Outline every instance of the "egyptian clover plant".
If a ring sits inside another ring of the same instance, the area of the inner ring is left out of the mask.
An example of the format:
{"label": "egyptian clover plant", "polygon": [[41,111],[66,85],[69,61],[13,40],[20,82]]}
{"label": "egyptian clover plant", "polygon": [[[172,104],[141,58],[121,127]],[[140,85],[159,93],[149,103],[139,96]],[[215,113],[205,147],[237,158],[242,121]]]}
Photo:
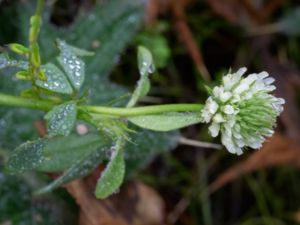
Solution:
{"label": "egyptian clover plant", "polygon": [[[136,142],[130,138],[130,133],[139,132],[136,127],[163,132],[174,130],[198,123],[211,123],[209,127],[209,133],[214,137],[221,133],[221,141],[230,153],[241,154],[246,147],[260,148],[266,137],[271,137],[277,116],[281,113],[284,100],[269,94],[276,88],[272,84],[275,79],[268,77],[268,73],[263,72],[242,77],[246,70],[242,68],[235,72],[224,75],[220,85],[208,90],[210,96],[204,104],[171,104],[136,107],[137,101],[148,94],[150,87],[149,75],[155,71],[151,53],[144,47],[138,47],[138,63],[140,78],[133,93],[125,107],[113,107],[88,105],[86,101],[87,91],[81,89],[85,76],[85,65],[83,57],[92,57],[93,53],[74,47],[62,40],[57,39],[56,46],[60,52],[57,58],[58,66],[54,63],[42,64],[37,40],[41,24],[41,15],[43,7],[43,0],[39,0],[35,14],[30,20],[29,43],[28,47],[16,43],[8,45],[11,51],[20,55],[24,60],[11,59],[7,54],[0,54],[0,70],[9,67],[15,67],[20,70],[15,74],[17,79],[31,82],[31,89],[23,90],[19,97],[0,93],[0,105],[6,106],[24,107],[44,111],[47,130],[46,137],[24,143],[12,152],[7,163],[7,170],[12,173],[18,173],[30,170],[36,170],[46,172],[52,172],[65,171],[62,175],[47,186],[39,190],[38,193],[45,193],[65,183],[88,174],[97,167],[100,163],[107,162],[106,168],[101,174],[95,190],[96,198],[106,198],[117,190],[123,181],[125,173],[124,147],[127,142]],[[74,134],[73,129],[78,120],[83,121],[96,129],[92,132],[82,135]],[[61,161],[61,155],[69,160]],[[79,152],[75,149],[84,149]]]}

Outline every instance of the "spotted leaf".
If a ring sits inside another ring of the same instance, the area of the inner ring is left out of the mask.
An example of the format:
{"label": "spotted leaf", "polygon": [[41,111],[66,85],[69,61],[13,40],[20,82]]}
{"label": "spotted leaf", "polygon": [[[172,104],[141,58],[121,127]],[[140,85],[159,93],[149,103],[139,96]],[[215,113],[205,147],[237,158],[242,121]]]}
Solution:
{"label": "spotted leaf", "polygon": [[122,183],[124,178],[125,172],[125,162],[123,154],[124,140],[123,138],[119,138],[114,148],[114,152],[112,153],[110,161],[98,181],[96,187],[95,194],[97,198],[103,199],[109,196],[117,191]]}
{"label": "spotted leaf", "polygon": [[[77,57],[78,53],[78,49],[68,45],[65,41],[57,40],[57,44],[59,49],[61,50],[59,57],[58,55],[58,60],[61,65],[66,73],[74,88],[78,90],[82,85],[84,81],[85,69],[85,64],[81,59]],[[81,51],[79,55],[83,54]]]}
{"label": "spotted leaf", "polygon": [[75,124],[77,115],[77,107],[75,102],[71,101],[60,105],[55,107],[45,115],[45,118],[47,122],[48,135],[51,137],[53,136],[60,135],[66,136],[69,135]]}
{"label": "spotted leaf", "polygon": [[47,80],[45,81],[38,80],[36,81],[36,85],[42,88],[55,92],[65,94],[72,94],[73,91],[71,86],[69,82],[61,70],[54,65],[55,64],[48,63],[48,64],[41,66],[42,71],[46,74]]}

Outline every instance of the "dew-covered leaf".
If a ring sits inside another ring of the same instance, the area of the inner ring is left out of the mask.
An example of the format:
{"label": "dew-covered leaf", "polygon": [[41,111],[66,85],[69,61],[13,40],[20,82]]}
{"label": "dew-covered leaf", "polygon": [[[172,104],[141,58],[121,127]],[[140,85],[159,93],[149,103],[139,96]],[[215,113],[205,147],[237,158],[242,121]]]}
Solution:
{"label": "dew-covered leaf", "polygon": [[49,63],[48,64],[41,66],[42,71],[46,74],[47,78],[47,81],[43,81],[39,80],[36,81],[36,85],[40,87],[57,93],[68,94],[72,94],[73,91],[71,86],[69,82],[61,70],[53,64]]}
{"label": "dew-covered leaf", "polygon": [[90,134],[85,136],[71,135],[64,137],[59,137],[48,139],[41,139],[23,144],[13,151],[10,156],[7,165],[7,170],[11,173],[20,173],[29,170],[37,170],[45,172],[54,172],[63,171],[71,167],[74,163],[90,154],[96,150],[100,148],[107,149],[107,146],[110,146],[110,142],[96,134]]}
{"label": "dew-covered leaf", "polygon": [[140,74],[140,78],[134,91],[129,102],[128,101],[127,107],[131,107],[135,105],[137,103],[139,99],[147,95],[150,89],[150,87],[149,74],[154,72],[155,65],[154,67],[152,56],[149,50],[139,45],[138,50],[138,65]]}
{"label": "dew-covered leaf", "polygon": [[66,136],[70,134],[73,128],[76,121],[77,113],[77,106],[75,102],[71,101],[66,103],[56,106],[50,111],[46,114],[44,118],[45,118],[47,122],[47,126],[48,134],[50,137],[58,135],[62,135]]}
{"label": "dew-covered leaf", "polygon": [[[57,45],[60,50],[60,55],[58,56],[58,60],[60,64],[63,68],[72,84],[75,88],[75,89],[79,90],[84,81],[85,73],[85,63],[81,59],[77,57],[76,53],[74,52],[74,48],[73,48],[64,41],[58,39],[57,41]],[[78,55],[78,50],[77,53]]]}
{"label": "dew-covered leaf", "polygon": [[63,171],[70,168],[71,166],[79,160],[86,157],[97,149],[101,149],[104,151],[109,149],[111,142],[103,137],[102,137],[97,134],[89,134],[84,136],[79,136],[74,134],[64,137],[59,137],[51,139],[47,142],[43,151],[43,155],[46,159],[36,170],[47,172],[52,172]]}
{"label": "dew-covered leaf", "polygon": [[44,159],[43,154],[43,150],[47,141],[43,139],[38,139],[38,140],[31,142],[27,142],[23,144],[14,150],[11,154],[9,158],[9,160],[6,167],[8,172],[13,174],[15,173],[19,173],[23,172],[27,170],[32,170],[36,168],[43,163]]}
{"label": "dew-covered leaf", "polygon": [[79,159],[68,169],[58,178],[46,186],[36,192],[38,194],[43,194],[51,191],[58,187],[75,179],[77,179],[83,177],[87,175],[92,171],[106,158],[106,154],[107,148],[102,146],[101,148],[98,148],[94,151],[87,155],[82,158]]}
{"label": "dew-covered leaf", "polygon": [[153,73],[155,69],[155,67],[152,56],[151,52],[146,48],[142,46],[139,46],[138,49],[138,66],[141,76],[142,76]]}
{"label": "dew-covered leaf", "polygon": [[0,54],[0,69],[3,69],[9,67],[14,67],[19,68],[25,70],[29,69],[28,68],[28,62],[24,61],[15,60],[11,59],[5,54],[1,53],[3,54]]}
{"label": "dew-covered leaf", "polygon": [[119,138],[114,148],[115,148],[111,156],[111,158],[107,166],[103,172],[102,173],[97,183],[95,191],[95,194],[97,198],[103,199],[109,196],[117,191],[122,183],[124,178],[125,172],[125,163],[123,155],[124,139],[120,138]]}
{"label": "dew-covered leaf", "polygon": [[89,51],[75,47],[67,44],[68,48],[76,55],[81,57],[88,56],[93,56],[96,54],[93,52]]}
{"label": "dew-covered leaf", "polygon": [[129,117],[128,120],[134,124],[140,127],[156,131],[169,131],[185,127],[194,124],[201,122],[201,117],[199,113],[193,113],[189,112],[185,113],[177,113],[173,112],[175,113],[155,114],[151,115],[139,116]]}

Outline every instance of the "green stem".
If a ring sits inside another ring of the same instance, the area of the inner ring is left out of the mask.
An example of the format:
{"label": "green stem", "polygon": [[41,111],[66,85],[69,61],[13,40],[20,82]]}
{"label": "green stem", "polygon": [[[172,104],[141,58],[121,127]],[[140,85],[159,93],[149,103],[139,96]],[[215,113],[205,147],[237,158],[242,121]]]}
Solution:
{"label": "green stem", "polygon": [[44,4],[44,0],[38,0],[37,3],[35,14],[36,15],[41,16],[43,11]]}
{"label": "green stem", "polygon": [[203,105],[199,104],[164,104],[166,105],[145,106],[140,107],[124,108],[105,107],[101,106],[83,106],[85,110],[89,111],[88,112],[101,114],[124,117],[135,116],[154,114],[158,114],[172,112],[200,112],[203,107]]}
{"label": "green stem", "polygon": [[14,96],[3,94],[0,93],[0,105],[6,106],[23,107],[28,108],[41,110],[46,111],[50,110],[56,105],[52,103],[52,102],[44,100],[34,100],[26,98]]}
{"label": "green stem", "polygon": [[[38,42],[38,38],[42,21],[42,13],[44,5],[44,0],[37,0],[36,10],[34,15],[32,16],[30,20],[29,39],[29,47],[30,51],[29,56],[29,61],[30,65],[29,70],[31,72],[33,80],[35,80],[41,78],[40,68],[41,61],[40,56],[40,52]],[[44,76],[42,78],[45,79]],[[33,84],[34,86],[34,81]]]}
{"label": "green stem", "polygon": [[[198,104],[166,104],[164,105],[147,106],[128,108],[122,108],[99,106],[88,106],[90,105],[83,106],[79,106],[79,108],[90,113],[102,114],[103,115],[123,117],[138,116],[142,115],[157,114],[172,112],[200,112],[204,105]],[[56,104],[50,101],[46,100],[41,100],[31,99],[9,95],[3,94],[0,93],[0,105],[7,106],[22,107],[40,110],[47,111],[51,110]]]}

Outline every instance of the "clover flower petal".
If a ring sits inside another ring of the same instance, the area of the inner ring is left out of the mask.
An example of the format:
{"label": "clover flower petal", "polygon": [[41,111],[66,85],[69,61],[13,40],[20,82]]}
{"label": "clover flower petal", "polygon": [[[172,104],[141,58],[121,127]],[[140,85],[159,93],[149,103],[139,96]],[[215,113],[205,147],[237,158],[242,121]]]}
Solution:
{"label": "clover flower petal", "polygon": [[273,84],[275,80],[265,71],[257,74],[251,74],[246,77],[242,77],[247,69],[244,67],[239,69],[236,73],[230,73],[224,76],[222,80],[222,84],[213,88],[212,95],[208,98],[204,107],[201,113],[204,122],[212,124],[209,127],[209,133],[215,138],[220,132],[221,136],[221,141],[229,152],[239,155],[243,153],[243,149],[247,147],[255,148],[260,148],[267,137],[271,137],[274,132],[273,130],[276,124],[276,119],[283,110],[284,99],[273,96],[269,93],[277,88]]}

